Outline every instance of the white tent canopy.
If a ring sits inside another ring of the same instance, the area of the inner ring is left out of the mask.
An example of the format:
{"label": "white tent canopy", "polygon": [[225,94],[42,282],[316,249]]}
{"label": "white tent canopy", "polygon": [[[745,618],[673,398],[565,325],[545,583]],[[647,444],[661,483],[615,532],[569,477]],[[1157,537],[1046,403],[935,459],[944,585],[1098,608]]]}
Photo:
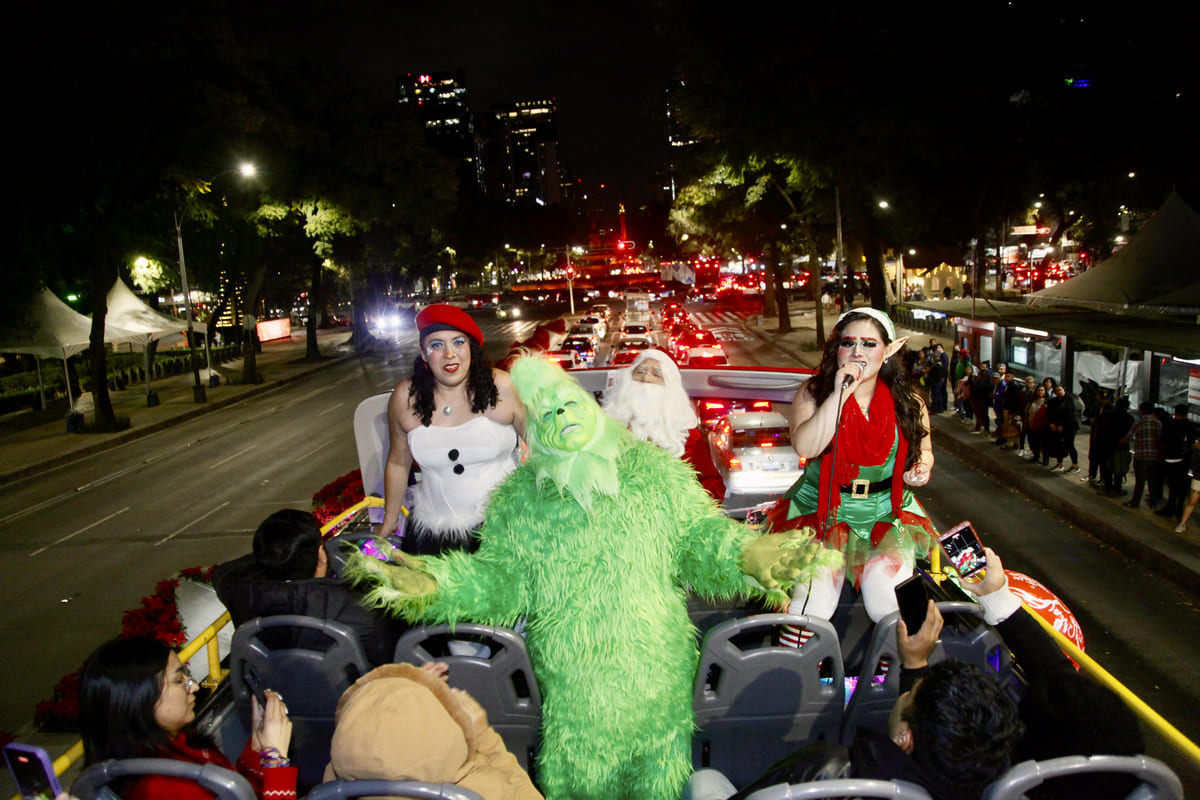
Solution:
{"label": "white tent canopy", "polygon": [[[151,308],[137,298],[119,276],[107,296],[108,309],[106,323],[143,335],[137,340],[144,344],[171,335],[181,335],[187,328],[187,321],[164,314]],[[207,327],[203,322],[193,321],[193,329],[198,332],[207,334]]]}
{"label": "white tent canopy", "polygon": [[[65,376],[67,358],[89,348],[92,320],[70,308],[46,287],[42,291],[34,300],[30,314],[31,326],[12,339],[0,342],[0,352],[32,354],[36,356],[62,358]],[[113,325],[106,320],[104,341],[110,343],[134,342],[138,340],[138,334]],[[39,387],[41,383],[40,365],[39,361]],[[75,406],[72,398],[72,411]]]}
{"label": "white tent canopy", "polygon": [[[119,276],[107,296],[108,311],[105,324],[111,324],[135,332],[138,338],[133,340],[143,345],[146,394],[151,395],[150,382],[149,342],[171,337],[182,337],[187,328],[187,321],[154,310],[138,299]],[[193,321],[193,330],[207,334],[207,327],[204,323]]]}

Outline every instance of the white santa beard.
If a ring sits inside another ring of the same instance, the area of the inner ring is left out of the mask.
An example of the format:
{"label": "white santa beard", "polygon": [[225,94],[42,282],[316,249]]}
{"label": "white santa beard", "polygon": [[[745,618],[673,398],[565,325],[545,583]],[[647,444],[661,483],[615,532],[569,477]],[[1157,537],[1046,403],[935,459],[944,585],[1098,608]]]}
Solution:
{"label": "white santa beard", "polygon": [[673,413],[667,398],[666,387],[662,385],[631,381],[620,398],[618,408],[610,411],[617,418],[625,421],[635,438],[653,443],[677,456],[682,455],[689,431],[695,419],[688,405],[687,412],[691,419],[680,419],[679,408]]}

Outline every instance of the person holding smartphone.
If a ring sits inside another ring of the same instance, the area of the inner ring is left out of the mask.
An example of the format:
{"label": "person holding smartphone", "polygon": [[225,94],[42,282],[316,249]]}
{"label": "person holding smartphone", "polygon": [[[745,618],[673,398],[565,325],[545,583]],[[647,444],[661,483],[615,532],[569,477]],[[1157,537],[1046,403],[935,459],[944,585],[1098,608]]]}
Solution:
{"label": "person holding smartphone", "polygon": [[[85,662],[80,688],[81,708],[80,718],[86,765],[111,759],[168,758],[199,764],[211,763],[240,773],[248,780],[259,798],[290,800],[296,798],[297,769],[287,760],[292,728],[282,697],[267,689],[265,707],[253,700],[252,734],[235,767],[215,745],[187,729],[194,720],[196,684],[174,651],[166,643],[150,638],[114,639],[98,647]],[[116,790],[124,800],[149,800],[168,797],[178,800],[206,800],[214,796],[196,782],[158,774],[126,778]]]}
{"label": "person holding smartphone", "polygon": [[927,407],[912,387],[897,355],[904,347],[908,337],[898,339],[891,319],[874,308],[855,308],[840,317],[826,344],[817,374],[798,389],[790,411],[791,444],[807,463],[804,475],[771,510],[767,518],[775,530],[814,528],[827,545],[842,552],[846,561],[842,570],[824,570],[810,585],[797,587],[789,611],[828,619],[834,614],[847,570],[861,592],[867,613],[875,621],[898,609],[893,587],[912,575],[915,558],[926,555],[936,534],[928,516],[908,487],[927,484],[934,464]]}

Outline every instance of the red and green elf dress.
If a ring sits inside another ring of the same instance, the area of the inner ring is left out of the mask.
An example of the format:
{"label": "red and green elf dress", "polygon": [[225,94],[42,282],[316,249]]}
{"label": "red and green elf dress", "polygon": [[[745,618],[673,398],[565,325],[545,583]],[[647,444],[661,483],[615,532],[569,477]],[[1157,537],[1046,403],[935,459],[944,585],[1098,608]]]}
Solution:
{"label": "red and green elf dress", "polygon": [[839,550],[845,555],[845,566],[857,590],[866,563],[882,558],[892,563],[892,573],[926,555],[938,535],[922,506],[905,485],[902,476],[909,446],[895,422],[894,402],[886,385],[878,381],[866,416],[855,401],[844,404],[836,444],[836,460],[831,481],[827,465],[834,456],[832,441],[819,458],[809,461],[802,476],[769,511],[766,521],[774,531],[812,527],[828,547]]}

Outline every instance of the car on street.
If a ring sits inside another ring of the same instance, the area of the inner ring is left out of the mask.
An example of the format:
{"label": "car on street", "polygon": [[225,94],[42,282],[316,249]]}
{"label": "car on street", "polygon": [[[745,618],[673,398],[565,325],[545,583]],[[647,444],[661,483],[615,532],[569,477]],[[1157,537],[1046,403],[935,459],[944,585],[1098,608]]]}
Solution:
{"label": "car on street", "polygon": [[647,337],[623,337],[612,349],[607,364],[609,366],[620,366],[631,364],[637,357],[640,352],[655,346]]}
{"label": "car on street", "polygon": [[561,349],[557,350],[547,351],[546,356],[566,370],[585,368],[587,366],[576,349]]}
{"label": "car on street", "polygon": [[672,345],[671,354],[678,361],[682,360],[687,352],[693,349],[702,349],[708,351],[722,351],[721,344],[713,333],[703,329],[693,328],[680,332],[672,338]]}
{"label": "car on street", "polygon": [[680,357],[677,362],[680,367],[715,367],[728,366],[729,362],[725,353],[721,348],[702,347],[688,348]]}
{"label": "car on street", "polygon": [[603,318],[595,315],[588,315],[581,318],[578,324],[583,325],[591,325],[596,329],[599,339],[604,339],[607,334],[607,324]]}
{"label": "car on street", "polygon": [[579,356],[585,367],[591,367],[595,362],[596,345],[593,340],[585,336],[579,336],[569,335],[562,343],[561,349],[575,351]]}
{"label": "car on street", "polygon": [[622,327],[622,337],[642,336],[644,337],[649,335],[650,331],[650,327],[648,325],[640,324],[628,324]]}
{"label": "car on street", "polygon": [[570,327],[567,333],[567,338],[584,338],[588,339],[592,342],[593,346],[597,345],[602,338],[594,325],[579,323]]}
{"label": "car on street", "polygon": [[726,506],[751,507],[776,499],[803,476],[804,462],[791,446],[789,425],[785,416],[777,412],[735,412],[724,417],[709,434],[713,460],[725,483],[726,489]]}

